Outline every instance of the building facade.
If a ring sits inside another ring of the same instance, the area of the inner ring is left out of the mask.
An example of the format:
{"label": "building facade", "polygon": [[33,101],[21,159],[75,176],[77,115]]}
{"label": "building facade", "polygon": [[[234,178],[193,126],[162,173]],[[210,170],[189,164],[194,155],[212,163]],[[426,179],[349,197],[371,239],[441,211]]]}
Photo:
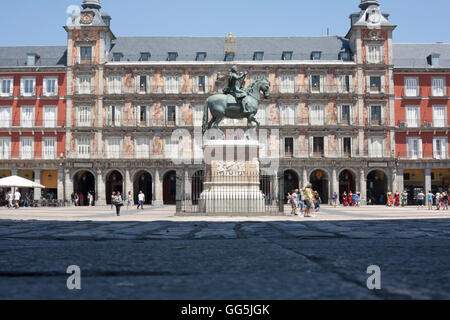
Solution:
{"label": "building facade", "polygon": [[[345,191],[361,191],[363,203],[369,198],[384,204],[386,191],[402,190],[409,170],[425,169],[405,157],[405,137],[433,132],[436,137],[447,135],[447,124],[437,133],[430,129],[422,131],[420,126],[413,134],[400,125],[408,99],[403,96],[403,76],[412,72],[426,78],[428,68],[413,71],[411,66],[395,65],[409,54],[393,43],[393,33],[396,26],[389,21],[389,15],[381,12],[378,0],[361,0],[358,12],[350,15],[350,31],[344,36],[304,37],[199,37],[116,37],[111,28],[111,17],[103,12],[98,0],[84,0],[81,13],[74,15],[65,28],[68,40],[61,69],[64,87],[60,93],[65,125],[59,130],[58,153],[62,158],[58,169],[58,199],[69,200],[72,193],[94,192],[97,204],[109,203],[112,191],[131,192],[136,200],[139,189],[147,194],[147,202],[157,205],[175,203],[183,189],[183,196],[195,197],[199,177],[204,169],[201,131],[205,101],[208,96],[223,91],[229,69],[235,64],[242,70],[248,70],[247,85],[263,76],[271,82],[270,98],[263,101],[257,116],[266,139],[261,148],[262,161],[277,163],[268,174],[280,177],[280,190],[286,193],[309,182],[321,193],[324,202],[328,202],[334,192],[341,194]],[[220,126],[238,136],[247,125],[244,121],[225,120]],[[20,81],[16,69],[2,64],[0,68],[0,78],[12,74]],[[436,165],[441,169],[448,168],[448,164],[440,159],[431,159],[423,166]],[[41,160],[37,157],[23,163],[28,169]],[[35,132],[37,141],[42,128],[33,126],[28,131]],[[444,94],[435,105],[448,104],[448,99]],[[1,161],[0,169],[8,170],[9,163]],[[443,58],[450,50],[443,46]],[[181,179],[187,181],[182,186],[176,182]],[[8,101],[0,99],[0,103],[8,105]],[[16,155],[11,144],[11,156]],[[22,125],[15,129],[22,133]],[[0,133],[6,135],[8,128]]]}

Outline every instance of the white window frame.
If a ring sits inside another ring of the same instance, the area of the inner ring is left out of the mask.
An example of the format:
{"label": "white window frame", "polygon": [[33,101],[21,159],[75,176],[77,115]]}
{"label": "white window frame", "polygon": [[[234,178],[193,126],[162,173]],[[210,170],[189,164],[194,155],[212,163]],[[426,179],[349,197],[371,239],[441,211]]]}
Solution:
{"label": "white window frame", "polygon": [[[145,126],[145,127],[149,126],[151,122],[150,121],[151,112],[150,111],[151,107],[148,105],[137,105],[135,111],[136,109],[135,113],[136,125],[139,127]],[[142,123],[143,121],[140,120],[141,110],[142,107],[146,107],[145,108],[145,123]]]}
{"label": "white window frame", "polygon": [[87,136],[81,136],[76,138],[76,146],[77,158],[81,158],[85,159],[91,157],[92,143],[92,138]]}
{"label": "white window frame", "polygon": [[439,136],[437,137],[433,137],[433,157],[436,159],[447,159],[448,157],[448,137],[442,136],[443,137]]}
{"label": "white window frame", "polygon": [[347,103],[342,103],[338,104],[338,123],[343,125],[347,125],[343,123],[342,114],[342,110],[343,106],[349,106],[350,117],[348,126],[349,125],[354,125],[355,123],[355,108],[353,104]]}
{"label": "white window frame", "polygon": [[286,139],[292,139],[292,147],[293,147],[291,159],[292,157],[293,159],[296,155],[296,144],[295,142],[297,141],[294,136],[287,136],[283,137],[283,147],[282,145],[283,151],[283,158],[286,158],[286,152],[287,154],[286,145]]}
{"label": "white window frame", "polygon": [[123,139],[119,137],[108,137],[106,140],[106,155],[108,159],[120,159],[122,155],[122,153]]}
{"label": "white window frame", "polygon": [[350,138],[350,144],[351,150],[350,157],[354,157],[355,143],[355,141],[354,137],[350,136],[343,136],[339,137],[339,147],[340,153],[342,158],[343,157],[345,156],[344,151],[344,139]]}
{"label": "white window frame", "polygon": [[42,158],[45,159],[56,159],[57,151],[57,138],[55,137],[43,137],[42,140]]}
{"label": "white window frame", "polygon": [[108,75],[107,90],[108,94],[122,94],[123,90],[123,76],[119,75],[110,75],[109,77]]}
{"label": "white window frame", "polygon": [[0,159],[3,160],[10,159],[11,157],[11,137],[9,136],[4,136],[0,137]]}
{"label": "white window frame", "polygon": [[[43,95],[47,97],[52,96],[57,96],[58,94],[59,88],[58,81],[58,77],[44,77],[43,80]],[[49,91],[49,89],[48,82],[54,82],[54,91]]]}
{"label": "white window frame", "polygon": [[[45,105],[43,108],[43,126],[46,128],[56,128],[58,125],[58,110],[57,106],[53,105]],[[52,110],[55,116],[53,120],[49,116],[50,110]]]}
{"label": "white window frame", "polygon": [[[433,105],[432,108],[433,126],[434,127],[442,128],[447,126],[447,106],[445,105]],[[438,108],[444,110],[444,119],[436,119],[436,111]],[[441,121],[443,125],[438,124],[440,123]]]}
{"label": "white window frame", "polygon": [[383,126],[385,123],[385,105],[384,105],[380,103],[371,103],[368,107],[368,113],[369,125],[372,126],[372,111],[371,113],[372,107],[375,107],[379,106],[380,108],[380,115],[381,117],[380,122],[380,126]]}
{"label": "white window frame", "polygon": [[[24,105],[20,106],[20,126],[24,128],[30,128],[35,126],[35,106],[27,105]],[[29,110],[31,109],[32,110],[31,115],[31,119],[25,119],[25,115],[28,114],[29,114],[29,112],[25,113],[24,110]]]}
{"label": "white window frame", "polygon": [[[21,96],[28,97],[36,96],[36,77],[22,77],[21,80],[21,85],[20,89],[21,93]],[[31,92],[26,92],[26,90],[24,90],[28,87],[30,90],[30,83],[32,88]],[[28,86],[27,84],[28,82]]]}
{"label": "white window frame", "polygon": [[[369,74],[366,76],[367,86],[367,93],[372,94],[376,94],[385,93],[385,86],[386,88],[385,81],[385,75],[379,74]],[[380,87],[378,91],[373,91],[372,93],[371,80],[372,77],[379,77],[380,79]]]}
{"label": "white window frame", "polygon": [[12,106],[0,106],[0,128],[10,128],[12,125]]}
{"label": "white window frame", "polygon": [[404,89],[405,97],[418,97],[419,95],[419,90],[420,86],[419,82],[419,78],[415,77],[405,77],[404,80]]}
{"label": "white window frame", "polygon": [[[325,76],[322,74],[310,74],[309,77],[309,82],[310,92],[313,93],[322,93],[326,90],[324,90],[325,86]],[[313,77],[319,77],[319,87],[317,92],[317,89],[313,91],[313,83],[312,81]]]}
{"label": "white window frame", "polygon": [[[431,80],[431,93],[433,97],[445,97],[446,93],[446,78],[444,77],[432,77]],[[435,85],[437,84],[440,83],[441,85],[442,86],[438,87]]]}
{"label": "white window frame", "polygon": [[[123,126],[123,116],[124,106],[110,105],[108,108],[107,124],[110,126],[118,127]],[[114,111],[114,118],[113,115],[113,109]]]}
{"label": "white window frame", "polygon": [[[337,79],[338,85],[338,92],[341,93],[353,93],[354,90],[353,87],[354,86],[353,75],[349,74],[341,74],[340,76],[339,74]],[[346,77],[349,77],[349,87],[347,91],[346,84]]]}
{"label": "white window frame", "polygon": [[77,106],[76,109],[76,118],[77,124],[75,124],[79,127],[91,127],[93,123],[93,117],[92,119],[93,113],[93,108],[89,106]]}
{"label": "white window frame", "polygon": [[366,46],[366,62],[372,64],[379,64],[383,62],[384,54],[383,56],[384,46],[382,45],[374,44],[370,44]]}
{"label": "white window frame", "polygon": [[280,85],[279,90],[280,93],[295,93],[296,83],[296,78],[295,74],[283,74],[279,75],[279,81]]}
{"label": "white window frame", "polygon": [[[204,74],[205,75],[201,74],[202,75],[197,75],[193,77],[193,92],[196,93],[202,94],[209,93],[209,79],[208,75]],[[204,77],[205,78],[205,82],[203,90],[204,91],[200,90],[199,81],[199,79],[200,77]]]}
{"label": "white window frame", "polygon": [[[422,138],[420,137],[407,137],[407,158],[410,159],[422,159],[423,155],[422,148]],[[417,150],[416,150],[412,148],[411,147],[416,144],[414,143],[417,142],[416,147],[417,145]]]}
{"label": "white window frame", "polygon": [[[5,97],[9,97],[13,96],[14,84],[14,78],[12,77],[1,77],[0,80],[0,96]],[[9,83],[8,88],[4,88],[6,87],[6,83]],[[7,92],[2,92],[5,91]]]}
{"label": "white window frame", "polygon": [[[32,136],[24,136],[20,137],[20,158],[23,159],[33,159],[34,155],[34,137]],[[28,150],[24,148],[26,148],[27,146]],[[26,145],[25,143],[26,141]]]}
{"label": "white window frame", "polygon": [[[409,105],[405,106],[405,114],[406,124],[408,128],[419,128],[421,123],[420,108],[420,106],[416,105]],[[412,116],[415,115],[415,117]]]}
{"label": "white window frame", "polygon": [[135,140],[135,155],[137,159],[148,159],[150,156],[150,139],[147,137],[136,137]]}
{"label": "white window frame", "polygon": [[[148,75],[137,75],[135,78],[135,89],[136,93],[141,94],[146,94],[151,93],[152,89],[152,76]],[[142,91],[141,92],[140,83],[141,78],[145,78],[146,80],[146,90]]]}
{"label": "white window frame", "polygon": [[164,78],[164,88],[165,93],[170,94],[179,94],[181,89],[181,76],[177,75],[165,75]]}
{"label": "white window frame", "polygon": [[[372,158],[384,158],[385,148],[385,138],[383,137],[373,137],[369,138],[369,157]],[[375,145],[373,144],[378,141],[379,143],[381,148],[378,150],[375,149]]]}
{"label": "white window frame", "polygon": [[296,106],[294,105],[282,105],[280,109],[280,113],[281,119],[280,118],[281,125],[283,125],[294,126],[296,121],[295,116],[296,112]]}
{"label": "white window frame", "polygon": [[77,93],[80,94],[92,94],[93,92],[93,77],[91,76],[79,76],[77,79],[78,88]]}
{"label": "white window frame", "polygon": [[[326,107],[323,105],[311,105],[309,108],[309,119],[310,125],[315,126],[324,126],[326,123]],[[316,116],[314,114],[315,112],[322,113],[322,115]]]}

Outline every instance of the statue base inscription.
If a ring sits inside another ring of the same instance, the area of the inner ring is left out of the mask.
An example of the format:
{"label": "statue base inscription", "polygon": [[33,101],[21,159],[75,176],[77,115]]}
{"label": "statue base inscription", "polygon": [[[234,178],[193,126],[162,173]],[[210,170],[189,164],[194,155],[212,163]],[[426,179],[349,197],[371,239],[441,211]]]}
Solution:
{"label": "statue base inscription", "polygon": [[259,145],[258,141],[232,140],[213,140],[204,144],[204,154],[206,165],[206,175],[204,183],[204,190],[201,195],[199,201],[200,211],[207,214],[244,213],[264,213],[265,209],[265,196],[260,189],[260,169],[258,157]]}

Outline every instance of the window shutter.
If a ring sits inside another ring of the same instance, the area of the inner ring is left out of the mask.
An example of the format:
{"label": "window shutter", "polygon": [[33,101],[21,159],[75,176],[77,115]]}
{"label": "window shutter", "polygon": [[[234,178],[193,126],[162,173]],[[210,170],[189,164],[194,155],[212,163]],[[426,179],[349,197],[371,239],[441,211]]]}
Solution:
{"label": "window shutter", "polygon": [[14,83],[14,79],[13,77],[10,81],[9,93],[11,97],[12,96],[13,96]]}
{"label": "window shutter", "polygon": [[23,96],[24,96],[24,80],[22,77],[20,80],[20,95]]}
{"label": "window shutter", "polygon": [[385,93],[386,87],[386,85],[385,76],[381,76],[380,78],[381,84],[381,92],[384,93]]}
{"label": "window shutter", "polygon": [[48,95],[47,86],[47,79],[44,78],[43,81],[43,95],[46,96]]}
{"label": "window shutter", "polygon": [[418,147],[419,145],[418,157],[420,160],[423,156],[422,145],[422,139],[418,139]]}

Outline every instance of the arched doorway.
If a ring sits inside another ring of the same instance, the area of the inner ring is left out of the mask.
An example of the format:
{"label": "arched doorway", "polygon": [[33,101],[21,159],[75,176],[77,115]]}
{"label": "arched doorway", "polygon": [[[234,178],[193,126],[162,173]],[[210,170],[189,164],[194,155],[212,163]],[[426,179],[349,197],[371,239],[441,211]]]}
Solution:
{"label": "arched doorway", "polygon": [[[299,188],[299,178],[296,172],[292,170],[286,170],[284,174],[284,194],[287,195],[288,193],[292,193],[294,190]],[[287,201],[286,196],[285,199]]]}
{"label": "arched doorway", "polygon": [[310,177],[310,183],[311,181],[313,191],[317,191],[319,194],[321,198],[323,204],[327,204],[329,199],[328,188],[329,182],[328,176],[327,173],[321,170],[316,170],[314,171],[313,171]]}
{"label": "arched doorway", "polygon": [[340,173],[339,178],[339,197],[340,199],[345,191],[348,195],[348,193],[353,192],[357,192],[360,190],[356,190],[355,175],[349,170],[344,170]]}
{"label": "arched doorway", "polygon": [[74,181],[74,192],[80,196],[79,205],[84,206],[88,206],[88,193],[91,192],[95,198],[95,177],[91,172],[87,171],[80,171],[75,174],[73,181]]}
{"label": "arched doorway", "polygon": [[137,204],[138,202],[138,196],[141,190],[145,196],[145,204],[150,205],[152,204],[152,178],[151,174],[145,171],[141,171],[136,174],[134,180],[133,186],[134,198],[134,203]]}
{"label": "arched doorway", "polygon": [[200,171],[195,172],[193,176],[192,175],[191,186],[191,190],[192,204],[197,205],[204,187],[204,171],[200,170]]}
{"label": "arched doorway", "polygon": [[124,198],[123,191],[123,179],[122,174],[118,171],[117,170],[110,172],[106,177],[106,198],[107,204],[111,204],[112,200],[111,196],[113,192],[120,192],[122,196],[122,198]]}
{"label": "arched doorway", "polygon": [[163,180],[163,198],[164,204],[176,204],[176,172],[174,171],[169,171],[164,175]]}
{"label": "arched doorway", "polygon": [[370,203],[380,205],[385,205],[387,200],[386,196],[387,192],[387,176],[383,171],[379,170],[374,170],[369,173],[367,177],[367,198]]}

